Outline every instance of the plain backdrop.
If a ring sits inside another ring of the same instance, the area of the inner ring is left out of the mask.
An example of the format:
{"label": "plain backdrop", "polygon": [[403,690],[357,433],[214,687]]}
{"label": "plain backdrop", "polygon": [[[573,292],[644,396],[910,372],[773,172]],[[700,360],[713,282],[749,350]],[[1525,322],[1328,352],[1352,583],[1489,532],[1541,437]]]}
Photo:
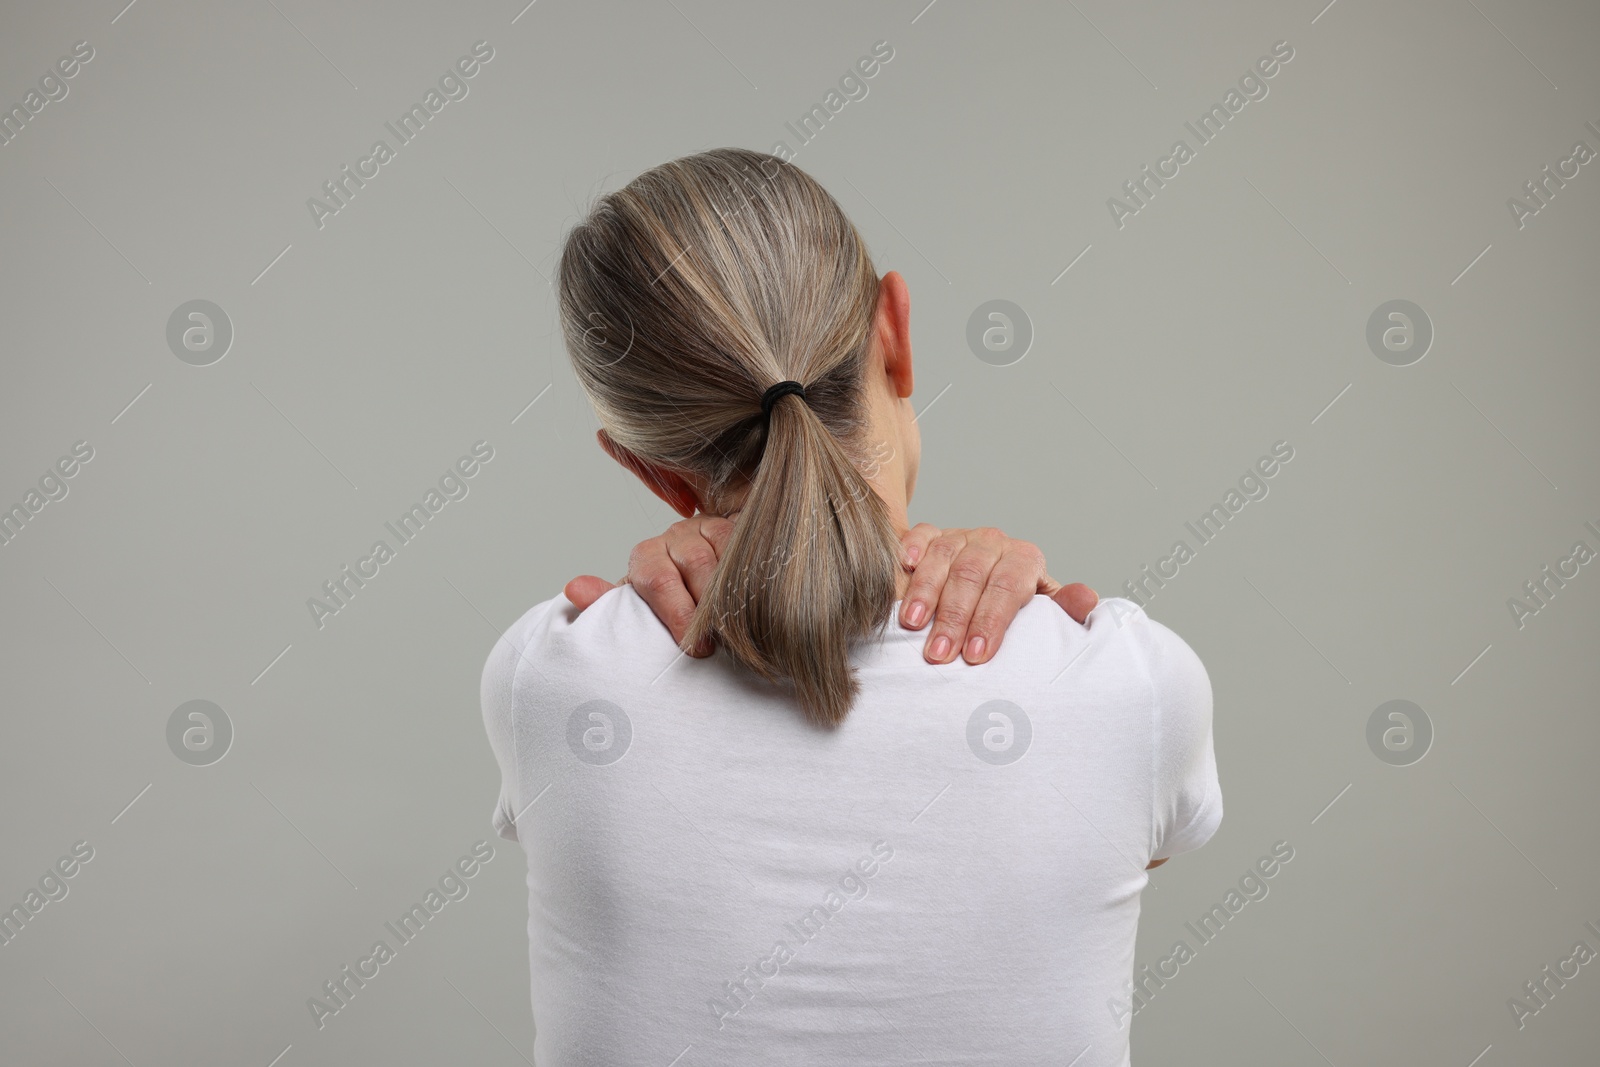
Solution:
{"label": "plain backdrop", "polygon": [[[424,2],[73,0],[2,7],[0,103],[29,111],[0,150],[0,504],[31,515],[0,552],[0,905],[18,904],[79,841],[94,853],[0,952],[0,1058],[9,1064],[523,1064],[532,1058],[522,853],[487,825],[499,782],[476,703],[480,669],[498,632],[577,573],[622,574],[629,548],[674,517],[594,446],[595,420],[565,363],[549,281],[564,231],[596,197],[664,160],[714,146],[785,147],[842,202],[884,269],[909,279],[925,458],[913,519],[1000,528],[1043,545],[1054,575],[1115,595],[1153,566],[1281,440],[1294,457],[1148,600],[1209,667],[1227,817],[1210,845],[1154,873],[1136,959],[1153,964],[1279,840],[1296,856],[1132,1021],[1137,1063],[1567,1065],[1596,1055],[1600,962],[1583,966],[1521,1023],[1508,1002],[1583,942],[1600,952],[1596,690],[1600,564],[1577,562],[1575,543],[1600,552],[1595,349],[1600,162],[1572,163],[1576,142],[1600,152],[1600,11],[1581,2],[1005,3],[912,0],[782,5],[711,0]],[[419,938],[320,1030],[305,1003],[481,839],[495,855]],[[308,604],[481,440],[494,458],[335,614],[316,620]],[[307,202],[357,161],[480,40],[494,53],[420,132],[321,225]],[[168,741],[174,711],[196,699],[220,707],[233,731],[224,759],[197,766]],[[1432,327],[1427,353],[1378,358],[1368,320],[1392,300],[1410,301]],[[1206,145],[1188,130],[1281,40],[1294,54]],[[169,344],[169,319],[197,299],[221,309],[233,336],[222,359]],[[1010,301],[1033,337],[1021,359],[969,346],[969,322],[990,300]],[[1134,212],[1107,204],[1182,139],[1195,154]],[[81,40],[94,52],[35,114],[24,100]],[[838,108],[827,96],[879,40],[894,54]],[[94,451],[52,500],[26,495],[79,441]],[[1373,747],[1368,721],[1390,700],[1412,702],[1408,726]],[[816,105],[830,116],[805,143],[794,129]]]}

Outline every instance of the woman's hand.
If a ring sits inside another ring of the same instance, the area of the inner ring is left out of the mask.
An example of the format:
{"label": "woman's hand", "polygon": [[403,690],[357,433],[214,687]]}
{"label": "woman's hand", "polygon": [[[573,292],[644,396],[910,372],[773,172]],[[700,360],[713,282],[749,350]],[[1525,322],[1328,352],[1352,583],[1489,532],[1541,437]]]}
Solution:
{"label": "woman's hand", "polygon": [[[1099,599],[1092,589],[1080,584],[1063,586],[1047,576],[1041,551],[1031,543],[1011,539],[996,529],[942,530],[924,522],[902,537],[902,564],[913,576],[901,606],[900,621],[914,631],[933,621],[923,655],[932,663],[950,663],[959,649],[968,663],[982,663],[993,657],[1015,615],[1039,592],[1048,595],[1076,621],[1082,624]],[[581,611],[618,584],[631,582],[680,644],[732,530],[731,519],[699,515],[673,524],[665,533],[637,544],[630,556],[628,574],[616,584],[588,575],[575,578],[565,587],[565,596]],[[709,640],[687,652],[696,658],[710,655],[713,650]]]}
{"label": "woman's hand", "polygon": [[[563,590],[566,596],[581,612],[608,591],[622,584],[632,584],[681,646],[699,601],[734,528],[732,520],[702,514],[674,523],[665,533],[637,544],[630,555],[628,573],[616,584],[588,574],[572,579]],[[709,638],[687,653],[698,658],[709,656],[714,650]]]}
{"label": "woman's hand", "polygon": [[933,619],[923,656],[933,663],[949,663],[959,651],[967,662],[978,665],[993,657],[1014,617],[1038,593],[1049,595],[1080,625],[1098,602],[1097,594],[1082,583],[1063,587],[1046,573],[1043,554],[1033,543],[1012,539],[996,528],[942,530],[922,522],[902,537],[902,563],[913,575],[901,606],[900,619],[907,628],[920,629]]}

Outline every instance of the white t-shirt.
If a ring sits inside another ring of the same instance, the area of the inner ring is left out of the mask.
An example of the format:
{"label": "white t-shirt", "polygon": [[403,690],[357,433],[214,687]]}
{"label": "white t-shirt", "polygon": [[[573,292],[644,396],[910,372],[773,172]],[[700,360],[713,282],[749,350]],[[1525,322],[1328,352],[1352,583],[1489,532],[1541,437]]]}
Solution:
{"label": "white t-shirt", "polygon": [[1204,666],[1181,639],[1124,598],[1101,602],[1082,627],[1043,595],[1022,609],[990,664],[931,666],[921,658],[925,635],[890,625],[853,655],[863,690],[843,724],[831,732],[808,725],[789,696],[736,667],[724,653],[703,661],[684,656],[634,588],[622,585],[580,614],[561,596],[530,609],[496,644],[483,671],[481,703],[503,780],[493,826],[527,851],[532,1002],[539,1067],[654,1065],[1119,1065],[1128,1063],[1128,1002],[1140,898],[1149,862],[1203,845],[1223,816],[1211,736],[1212,694]]}

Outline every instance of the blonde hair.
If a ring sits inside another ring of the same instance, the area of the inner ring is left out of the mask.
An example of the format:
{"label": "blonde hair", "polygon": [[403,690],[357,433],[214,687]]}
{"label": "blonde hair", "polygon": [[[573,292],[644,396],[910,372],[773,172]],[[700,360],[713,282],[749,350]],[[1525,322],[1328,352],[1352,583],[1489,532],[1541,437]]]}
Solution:
{"label": "blonde hair", "polygon": [[[567,237],[559,266],[559,296],[565,340],[576,373],[610,439],[644,460],[705,479],[712,514],[737,506],[733,534],[698,605],[685,646],[712,634],[735,659],[772,682],[788,679],[808,719],[831,726],[843,720],[859,687],[849,661],[851,644],[886,623],[895,595],[899,538],[885,506],[864,478],[866,415],[862,380],[872,340],[879,282],[861,236],[830,194],[802,170],[763,153],[725,147],[664,163],[602,198]],[[763,393],[786,379],[802,383],[805,395],[781,395],[763,415]]]}

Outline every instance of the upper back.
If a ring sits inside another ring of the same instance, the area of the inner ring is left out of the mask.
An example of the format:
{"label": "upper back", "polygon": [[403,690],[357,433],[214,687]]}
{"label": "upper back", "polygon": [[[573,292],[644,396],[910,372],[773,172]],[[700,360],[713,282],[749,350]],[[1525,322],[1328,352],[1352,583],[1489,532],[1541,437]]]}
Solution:
{"label": "upper back", "polygon": [[692,1045],[685,1063],[926,1062],[932,1052],[962,1063],[1015,1063],[1093,1048],[1080,1064],[1125,1062],[1127,1023],[1107,1002],[1124,999],[1146,863],[1204,842],[1221,816],[1210,738],[1210,683],[1189,646],[1126,600],[1104,601],[1081,627],[1044,596],[1024,607],[989,664],[933,666],[921,659],[922,637],[895,624],[853,654],[862,690],[848,718],[831,732],[807,724],[784,692],[721,658],[687,658],[631,587],[621,586],[579,614],[561,597],[533,608],[496,645],[483,674],[485,716],[504,779],[495,825],[528,851],[536,1055],[543,1064],[669,1061]]}

